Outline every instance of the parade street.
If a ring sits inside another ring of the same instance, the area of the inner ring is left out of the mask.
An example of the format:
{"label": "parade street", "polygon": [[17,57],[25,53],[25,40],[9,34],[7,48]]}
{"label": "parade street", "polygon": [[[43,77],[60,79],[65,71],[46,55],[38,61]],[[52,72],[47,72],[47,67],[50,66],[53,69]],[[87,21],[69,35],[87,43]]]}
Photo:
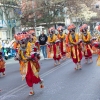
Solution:
{"label": "parade street", "polygon": [[74,70],[75,65],[74,64],[71,59],[67,59],[66,61],[61,63],[61,65],[54,67],[53,64],[53,60],[49,59],[50,60],[44,60],[40,61],[41,67],[40,75],[41,77],[44,81],[44,86],[46,86],[42,89],[41,89],[39,84],[35,85],[34,87],[35,95],[31,96],[27,95],[29,94],[29,89],[26,84],[25,80],[23,81],[21,80],[21,76],[19,72],[19,64],[13,60],[12,63],[7,62],[6,67],[6,76],[4,77],[0,77],[0,89],[2,90],[0,93],[0,100],[100,100],[100,67],[98,67],[96,66],[96,62],[97,56],[95,55],[93,55],[93,63],[91,64],[84,64],[84,58],[82,61],[82,70]]}

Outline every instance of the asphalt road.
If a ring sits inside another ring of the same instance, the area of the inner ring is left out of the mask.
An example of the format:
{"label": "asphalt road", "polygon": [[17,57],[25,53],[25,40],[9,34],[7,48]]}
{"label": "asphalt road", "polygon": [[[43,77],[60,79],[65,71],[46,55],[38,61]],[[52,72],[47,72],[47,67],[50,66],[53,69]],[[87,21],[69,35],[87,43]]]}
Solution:
{"label": "asphalt road", "polygon": [[27,85],[26,86],[25,81],[22,81],[21,78],[19,71],[19,64],[13,61],[13,59],[10,63],[8,62],[7,61],[6,68],[6,76],[4,77],[0,77],[0,89],[2,89],[2,91],[0,93],[0,100],[100,100],[100,67],[98,67],[96,66],[96,62],[97,56],[93,56],[93,63],[91,64],[85,64],[83,58],[82,65],[82,70],[75,71],[74,68],[75,66],[72,60],[68,59],[64,62],[61,63],[61,65],[54,67],[53,64],[53,60],[44,60],[40,61],[41,67],[41,69],[40,74],[42,79],[43,77],[45,87],[42,89],[39,88],[39,84],[35,85],[34,86],[35,95],[31,96],[27,95],[29,94],[29,89]]}

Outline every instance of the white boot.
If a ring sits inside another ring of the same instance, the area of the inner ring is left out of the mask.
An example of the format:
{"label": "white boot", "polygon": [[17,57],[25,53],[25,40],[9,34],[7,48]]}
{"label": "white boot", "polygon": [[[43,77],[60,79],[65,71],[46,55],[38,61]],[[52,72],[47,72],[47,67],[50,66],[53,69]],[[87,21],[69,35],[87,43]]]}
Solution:
{"label": "white boot", "polygon": [[60,65],[60,61],[58,61],[58,65]]}
{"label": "white boot", "polygon": [[82,68],[81,63],[78,63],[78,69],[81,70]]}
{"label": "white boot", "polygon": [[57,61],[55,59],[54,66],[57,66]]}
{"label": "white boot", "polygon": [[89,63],[92,63],[93,62],[92,57],[90,60],[89,58]]}
{"label": "white boot", "polygon": [[85,64],[88,64],[88,59],[85,59]]}
{"label": "white boot", "polygon": [[75,70],[78,70],[78,64],[76,64]]}
{"label": "white boot", "polygon": [[30,97],[32,95],[34,95],[33,87],[30,87],[30,91],[29,93]]}

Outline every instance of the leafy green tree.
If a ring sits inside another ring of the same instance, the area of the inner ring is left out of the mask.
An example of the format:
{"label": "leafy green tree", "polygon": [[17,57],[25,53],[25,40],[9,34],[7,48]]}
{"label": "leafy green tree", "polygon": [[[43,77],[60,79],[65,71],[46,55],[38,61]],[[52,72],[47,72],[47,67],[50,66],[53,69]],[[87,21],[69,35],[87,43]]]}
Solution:
{"label": "leafy green tree", "polygon": [[8,38],[12,39],[12,30],[17,26],[19,25],[17,24],[21,25],[19,24],[20,20],[20,15],[21,11],[20,13],[20,8],[17,3],[17,0],[1,0],[0,5],[0,17],[3,22],[7,28],[8,32],[7,30],[8,34],[7,32],[8,36]]}

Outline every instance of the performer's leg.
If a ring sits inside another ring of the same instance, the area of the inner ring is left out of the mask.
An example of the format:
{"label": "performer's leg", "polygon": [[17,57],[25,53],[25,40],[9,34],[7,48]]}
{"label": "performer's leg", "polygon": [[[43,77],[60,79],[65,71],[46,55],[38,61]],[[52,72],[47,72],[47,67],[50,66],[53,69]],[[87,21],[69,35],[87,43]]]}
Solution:
{"label": "performer's leg", "polygon": [[5,73],[3,71],[2,75],[5,76]]}
{"label": "performer's leg", "polygon": [[5,75],[5,68],[1,68],[3,69],[0,69],[0,71],[4,77]]}
{"label": "performer's leg", "polygon": [[58,65],[60,65],[60,60],[58,60]]}
{"label": "performer's leg", "polygon": [[65,61],[67,59],[66,55],[64,55],[63,58]]}
{"label": "performer's leg", "polygon": [[26,82],[30,89],[29,95],[34,95],[33,87],[33,83],[32,80],[30,80],[27,76],[26,78]]}
{"label": "performer's leg", "polygon": [[58,61],[54,60],[54,65],[57,66],[57,62]]}
{"label": "performer's leg", "polygon": [[60,65],[60,60],[57,60],[57,65]]}
{"label": "performer's leg", "polygon": [[93,62],[92,59],[92,51],[90,50],[88,50],[88,56],[87,56],[90,64],[91,63]]}
{"label": "performer's leg", "polygon": [[40,88],[44,88],[43,79],[39,79],[41,80],[40,83]]}
{"label": "performer's leg", "polygon": [[87,65],[88,61],[88,57],[85,57],[85,62]]}
{"label": "performer's leg", "polygon": [[78,62],[78,69],[82,70],[80,69],[82,69],[81,62],[82,61]]}
{"label": "performer's leg", "polygon": [[76,64],[75,70],[78,70],[78,63],[75,63],[75,66]]}
{"label": "performer's leg", "polygon": [[34,95],[33,87],[30,87],[30,90],[29,95]]}
{"label": "performer's leg", "polygon": [[92,63],[93,62],[92,57],[89,57],[89,62]]}

